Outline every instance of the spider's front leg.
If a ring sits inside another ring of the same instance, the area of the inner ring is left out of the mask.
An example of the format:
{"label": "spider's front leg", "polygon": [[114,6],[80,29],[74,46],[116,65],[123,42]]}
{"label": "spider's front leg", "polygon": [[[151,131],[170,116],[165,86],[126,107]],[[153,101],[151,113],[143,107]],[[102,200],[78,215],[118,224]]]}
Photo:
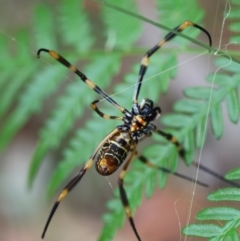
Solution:
{"label": "spider's front leg", "polygon": [[[177,36],[177,34],[173,32],[169,32],[163,39],[162,41],[161,41],[148,51],[147,52],[143,58],[141,62],[140,70],[139,71],[139,75],[136,87],[135,88],[133,96],[133,107],[135,110],[137,112],[139,108],[138,105],[138,98],[143,80],[144,77],[146,73],[149,63],[150,58],[157,50],[161,49],[163,45],[164,45],[171,40]],[[200,30],[206,34],[209,40],[209,44],[211,47],[212,43],[212,40],[210,35],[207,30],[206,30],[202,27],[190,21],[185,21],[174,29],[174,31],[178,32],[182,32],[184,30],[189,27],[194,27]]]}
{"label": "spider's front leg", "polygon": [[105,119],[112,119],[119,120],[123,120],[123,117],[113,116],[105,114],[98,109],[97,104],[97,102],[98,104],[100,100],[96,100],[92,102],[91,105],[90,105],[93,110],[101,117]]}
{"label": "spider's front leg", "polygon": [[120,111],[125,114],[126,113],[130,115],[132,114],[116,102],[109,96],[98,86],[91,80],[82,72],[78,69],[62,56],[56,52],[55,51],[43,48],[42,48],[38,50],[37,55],[39,58],[42,51],[47,53],[53,58],[69,69],[77,75],[89,88],[93,90],[100,95],[116,108]]}

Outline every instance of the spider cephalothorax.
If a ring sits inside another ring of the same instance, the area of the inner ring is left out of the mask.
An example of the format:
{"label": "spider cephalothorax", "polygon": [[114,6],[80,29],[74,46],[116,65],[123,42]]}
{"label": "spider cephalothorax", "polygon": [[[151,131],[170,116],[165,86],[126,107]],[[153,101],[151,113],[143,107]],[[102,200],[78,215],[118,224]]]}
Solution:
{"label": "spider cephalothorax", "polygon": [[[76,177],[74,177],[64,189],[59,196],[53,207],[46,224],[42,236],[43,239],[50,222],[59,204],[72,189],[82,178],[86,172],[92,165],[95,160],[97,172],[104,176],[109,175],[116,171],[124,161],[125,163],[119,177],[118,183],[119,185],[120,195],[126,214],[129,219],[132,228],[138,241],[141,240],[134,223],[131,213],[127,196],[123,184],[126,172],[129,165],[135,156],[143,163],[152,168],[156,168],[165,172],[170,172],[168,169],[157,166],[148,161],[143,155],[139,155],[136,149],[139,141],[140,141],[146,137],[151,136],[152,132],[162,136],[172,143],[176,146],[181,156],[183,156],[183,149],[175,137],[158,129],[151,122],[157,119],[160,115],[162,109],[153,106],[153,101],[147,98],[142,101],[140,105],[138,103],[138,97],[149,62],[150,57],[167,42],[176,36],[176,32],[180,32],[190,26],[195,27],[206,33],[211,43],[211,38],[209,33],[204,28],[189,21],[188,20],[174,29],[175,32],[171,32],[166,35],[162,41],[161,41],[147,52],[143,58],[141,64],[138,78],[133,95],[133,103],[132,110],[129,111],[121,106],[103,91],[96,84],[86,77],[83,73],[54,51],[46,49],[40,49],[38,52],[38,57],[41,52],[47,52],[55,59],[75,73],[88,87],[92,89],[121,112],[122,112],[123,116],[113,116],[105,114],[98,109],[97,104],[100,100],[95,100],[90,104],[93,110],[104,119],[109,119],[122,120],[123,124],[118,126],[103,139],[79,173]],[[179,176],[188,180],[193,180],[176,172],[173,175]]]}

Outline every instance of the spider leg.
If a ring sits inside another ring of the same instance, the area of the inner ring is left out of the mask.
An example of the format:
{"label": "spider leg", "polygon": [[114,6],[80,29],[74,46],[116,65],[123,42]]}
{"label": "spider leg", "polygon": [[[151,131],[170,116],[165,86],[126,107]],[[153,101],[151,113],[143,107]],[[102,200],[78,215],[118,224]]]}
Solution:
{"label": "spider leg", "polygon": [[103,139],[96,149],[93,154],[84,166],[80,171],[78,175],[76,176],[68,183],[60,194],[51,211],[49,215],[48,219],[46,223],[41,237],[43,239],[50,223],[52,218],[60,203],[75,186],[79,183],[86,172],[91,167],[96,156],[99,150],[105,142],[108,139],[113,135],[120,131],[116,128]]}
{"label": "spider leg", "polygon": [[120,193],[121,200],[125,210],[125,212],[129,220],[131,226],[134,232],[136,237],[137,237],[138,241],[141,241],[141,239],[139,235],[135,226],[131,212],[129,205],[129,203],[126,192],[123,185],[124,183],[124,178],[126,174],[127,169],[129,165],[133,159],[133,158],[135,154],[137,143],[135,143],[132,148],[131,151],[132,151],[121,172],[119,178],[118,182]]}
{"label": "spider leg", "polygon": [[131,116],[132,115],[129,111],[122,107],[118,104],[102,90],[101,89],[101,88],[97,86],[94,82],[87,78],[87,76],[79,70],[69,62],[63,57],[54,51],[43,48],[42,48],[38,50],[37,55],[39,58],[42,51],[43,52],[47,52],[51,57],[55,59],[63,65],[68,68],[78,76],[88,87],[92,89],[100,95],[109,102],[116,108],[122,112],[122,113],[127,114]]}
{"label": "spider leg", "polygon": [[119,120],[123,120],[123,117],[113,116],[105,114],[98,109],[97,104],[99,101],[100,100],[96,100],[92,102],[91,105],[90,105],[92,109],[96,112],[97,112],[97,114],[101,117],[105,119],[112,119]]}
{"label": "spider leg", "polygon": [[179,142],[176,137],[175,137],[171,134],[163,132],[162,130],[156,129],[154,130],[152,130],[156,133],[162,136],[176,146],[180,156],[181,156],[182,159],[184,159],[184,156],[185,152],[183,148]]}
{"label": "spider leg", "polygon": [[163,172],[171,174],[186,180],[193,182],[195,182],[200,185],[206,187],[208,187],[208,185],[199,181],[189,177],[177,172],[172,172],[168,169],[160,166],[158,166],[154,164],[149,161],[148,160],[145,156],[138,154],[138,152],[135,152],[135,155],[141,162],[149,167],[163,171]]}
{"label": "spider leg", "polygon": [[[153,130],[153,131],[160,135],[164,137],[169,141],[174,144],[177,148],[180,156],[181,156],[182,159],[184,159],[184,156],[185,152],[183,148],[178,141],[174,136],[168,133],[166,133],[160,130],[157,129]],[[221,175],[213,171],[199,163],[194,162],[193,165],[197,168],[198,168],[203,171],[219,179],[220,180],[224,181],[226,183],[231,184],[231,185],[236,187],[240,187],[240,185],[236,183],[229,180],[227,180]]]}
{"label": "spider leg", "polygon": [[[149,63],[149,58],[159,49],[166,43],[172,39],[177,36],[177,34],[172,32],[171,32],[167,34],[162,41],[161,41],[147,52],[143,58],[141,62],[141,64],[139,72],[139,76],[137,84],[134,91],[133,99],[133,103],[134,109],[138,109],[138,97],[141,87],[141,85]],[[189,21],[185,21],[185,22],[178,26],[174,29],[175,31],[180,32],[187,28],[191,26],[199,29],[205,33],[208,37],[209,39],[209,43],[210,47],[212,43],[211,37],[207,30],[206,30],[200,26],[194,23]]]}
{"label": "spider leg", "polygon": [[240,185],[236,183],[231,181],[224,178],[225,177],[211,170],[205,166],[199,163],[195,162],[193,162],[193,165],[197,168],[198,168],[203,171],[219,179],[220,180],[224,181],[224,182],[229,184],[235,187],[236,187],[240,188]]}

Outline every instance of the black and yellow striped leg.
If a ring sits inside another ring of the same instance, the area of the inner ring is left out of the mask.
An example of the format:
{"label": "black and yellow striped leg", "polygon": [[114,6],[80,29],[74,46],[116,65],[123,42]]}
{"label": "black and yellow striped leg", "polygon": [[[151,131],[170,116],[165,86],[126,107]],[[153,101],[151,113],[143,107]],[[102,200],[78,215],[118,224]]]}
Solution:
{"label": "black and yellow striped leg", "polygon": [[124,184],[124,178],[126,174],[127,169],[129,165],[133,159],[134,155],[135,155],[137,143],[135,143],[132,148],[132,151],[121,172],[119,178],[118,182],[120,193],[121,200],[123,204],[125,211],[126,214],[129,220],[131,226],[138,240],[139,241],[141,241],[141,239],[139,235],[135,226],[131,212],[129,205],[129,203],[126,192],[125,191],[123,184]]}
{"label": "black and yellow striped leg", "polygon": [[232,181],[228,180],[225,179],[224,176],[221,175],[211,170],[207,167],[202,165],[202,164],[199,163],[199,164],[195,162],[193,162],[193,165],[197,168],[198,168],[203,171],[211,175],[212,176],[216,177],[216,178],[225,182],[226,183],[230,184],[232,186],[240,188],[240,185]]}
{"label": "black and yellow striped leg", "polygon": [[98,109],[97,104],[99,101],[100,100],[96,100],[91,103],[91,108],[96,112],[97,112],[98,115],[105,119],[112,119],[119,120],[123,120],[123,117],[113,116],[105,114]]}
{"label": "black and yellow striped leg", "polygon": [[96,156],[99,150],[105,142],[108,139],[113,135],[120,131],[116,128],[109,134],[108,134],[98,146],[93,154],[84,166],[80,171],[79,174],[70,181],[63,190],[59,196],[52,209],[49,216],[43,231],[42,235],[42,239],[43,239],[50,223],[52,218],[60,203],[67,195],[76,185],[78,183],[79,183],[86,172],[91,167]]}
{"label": "black and yellow striped leg", "polygon": [[166,173],[168,173],[181,178],[192,182],[195,182],[200,185],[206,187],[208,187],[208,185],[206,184],[189,177],[177,172],[171,172],[169,169],[162,167],[156,165],[151,163],[145,156],[141,155],[136,152],[135,155],[141,162],[151,168],[157,169]]}
{"label": "black and yellow striped leg", "polygon": [[184,159],[184,155],[185,153],[183,148],[177,139],[177,138],[172,135],[173,134],[166,133],[158,129],[154,130],[152,130],[156,133],[162,136],[172,143],[176,146],[180,156]]}
{"label": "black and yellow striped leg", "polygon": [[109,102],[115,107],[123,113],[129,114],[131,117],[131,113],[129,111],[122,107],[118,104],[95,84],[94,82],[87,78],[88,77],[84,74],[69,62],[63,57],[54,51],[43,48],[42,48],[38,50],[37,55],[39,58],[42,51],[43,52],[47,52],[51,57],[55,59],[66,67],[68,68],[78,76],[79,76],[82,81],[90,88],[92,89],[100,95]]}
{"label": "black and yellow striped leg", "polygon": [[[141,63],[138,80],[137,84],[135,88],[133,98],[133,102],[134,108],[137,108],[138,101],[138,97],[141,87],[141,85],[149,63],[149,58],[159,49],[166,43],[175,37],[176,37],[177,34],[171,32],[167,34],[162,41],[161,41],[147,52],[143,58],[141,62]],[[200,29],[202,31],[208,36],[209,40],[209,44],[211,47],[212,42],[211,37],[207,30],[206,30],[200,26],[194,23],[189,21],[185,21],[185,22],[178,26],[174,29],[175,31],[180,32],[189,27],[190,26]]]}
{"label": "black and yellow striped leg", "polygon": [[[183,148],[178,141],[174,136],[168,133],[162,132],[164,131],[158,130],[157,129],[153,131],[164,137],[169,141],[174,144],[177,148],[180,156],[181,156],[183,160],[185,152]],[[203,171],[219,179],[220,180],[224,181],[224,182],[236,187],[240,187],[240,185],[231,181],[227,180],[221,175],[213,171],[199,163],[199,164],[195,162],[194,161],[193,165]]]}
{"label": "black and yellow striped leg", "polygon": [[70,182],[63,190],[59,196],[52,209],[49,216],[43,231],[42,235],[42,239],[43,239],[50,223],[52,218],[60,203],[73,188],[74,187],[75,187],[78,182],[80,182],[81,179],[89,168],[91,167],[93,161],[94,160],[90,159],[81,170],[77,176],[73,178]]}

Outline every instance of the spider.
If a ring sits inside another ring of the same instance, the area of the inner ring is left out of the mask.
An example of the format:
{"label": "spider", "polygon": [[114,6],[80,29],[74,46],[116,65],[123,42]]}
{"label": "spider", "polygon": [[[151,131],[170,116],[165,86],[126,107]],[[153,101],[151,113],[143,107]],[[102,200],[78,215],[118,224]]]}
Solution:
{"label": "spider", "polygon": [[[137,148],[138,142],[152,135],[152,132],[162,136],[176,146],[181,157],[184,157],[184,150],[178,141],[173,135],[166,133],[155,126],[152,122],[161,116],[161,110],[158,106],[154,107],[153,101],[147,98],[142,100],[140,104],[138,102],[138,98],[142,84],[142,82],[148,66],[150,57],[166,43],[175,37],[177,33],[169,32],[160,42],[148,51],[142,59],[138,78],[133,95],[132,108],[130,111],[122,107],[103,91],[83,73],[71,64],[64,58],[54,51],[43,48],[39,49],[37,53],[39,58],[41,52],[45,52],[75,73],[85,84],[100,95],[121,112],[122,112],[123,116],[112,116],[101,112],[97,106],[99,100],[96,100],[91,103],[91,107],[101,118],[108,119],[120,120],[124,122],[120,125],[119,125],[104,138],[97,147],[78,175],[73,178],[65,187],[59,196],[50,213],[42,234],[42,239],[44,237],[50,222],[59,204],[84,176],[86,172],[92,165],[95,159],[95,166],[98,173],[104,176],[110,175],[113,173],[125,162],[119,177],[118,182],[120,193],[120,197],[131,226],[138,241],[141,241],[141,239],[135,225],[129,206],[129,202],[124,187],[124,178],[130,163],[134,157],[138,157],[139,160],[149,167],[159,169],[165,172],[170,172],[168,169],[157,166],[153,164],[144,156],[137,152]],[[208,37],[211,47],[211,37],[207,30],[200,26],[190,21],[186,21],[175,28],[175,31],[180,32],[191,26],[203,31]],[[190,180],[192,179],[175,172],[174,175]]]}

